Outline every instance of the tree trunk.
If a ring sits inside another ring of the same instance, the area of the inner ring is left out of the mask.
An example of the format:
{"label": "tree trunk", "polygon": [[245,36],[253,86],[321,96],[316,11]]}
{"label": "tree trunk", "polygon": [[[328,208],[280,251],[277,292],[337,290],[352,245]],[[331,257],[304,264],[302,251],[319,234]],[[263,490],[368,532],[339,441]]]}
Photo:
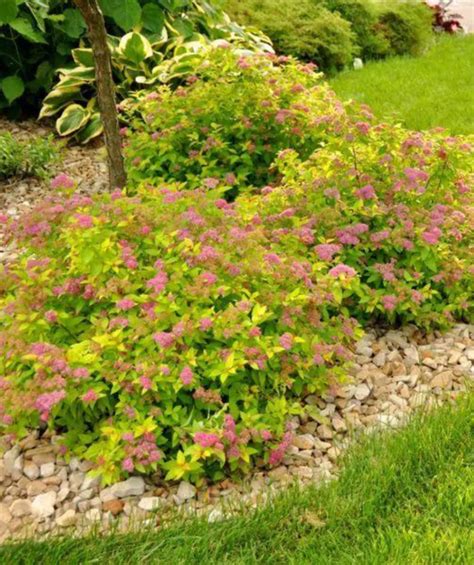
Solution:
{"label": "tree trunk", "polygon": [[93,52],[95,64],[95,70],[98,100],[103,126],[108,157],[110,189],[123,188],[126,183],[126,176],[121,146],[121,142],[117,112],[110,51],[107,42],[107,36],[104,19],[97,0],[73,0],[80,11],[87,25],[89,38]]}

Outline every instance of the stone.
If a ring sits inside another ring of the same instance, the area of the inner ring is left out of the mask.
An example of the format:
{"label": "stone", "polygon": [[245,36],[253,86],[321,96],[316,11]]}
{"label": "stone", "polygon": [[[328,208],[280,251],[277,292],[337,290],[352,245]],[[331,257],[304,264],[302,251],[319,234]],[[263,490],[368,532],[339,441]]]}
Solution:
{"label": "stone", "polygon": [[69,488],[66,486],[61,486],[61,488],[57,494],[57,502],[59,503],[65,501],[68,496],[70,492]]}
{"label": "stone", "polygon": [[138,504],[138,507],[143,510],[148,511],[153,511],[160,507],[161,506],[163,501],[160,497],[143,497]]}
{"label": "stone", "polygon": [[284,465],[271,469],[268,473],[269,478],[274,481],[283,482],[287,482],[291,480],[287,467],[285,467]]}
{"label": "stone", "polygon": [[54,462],[50,462],[48,463],[42,464],[40,467],[40,476],[44,478],[53,476],[55,471],[55,466]]}
{"label": "stone", "polygon": [[23,468],[23,472],[27,478],[28,477],[31,480],[35,480],[39,478],[40,474],[40,470],[38,466],[33,462],[28,461],[24,464]]}
{"label": "stone", "polygon": [[94,489],[100,485],[101,480],[99,476],[96,477],[86,476],[80,488],[81,491],[92,489]]}
{"label": "stone", "polygon": [[295,476],[302,479],[312,479],[313,475],[313,469],[308,466],[296,466],[290,468],[290,472]]}
{"label": "stone", "polygon": [[53,515],[55,511],[54,506],[56,502],[57,497],[56,492],[50,491],[39,495],[33,500],[32,506],[32,510],[35,515],[42,518],[45,518]]}
{"label": "stone", "polygon": [[332,425],[335,431],[341,433],[347,431],[347,426],[344,420],[339,415],[335,415],[332,419]]}
{"label": "stone", "polygon": [[77,514],[75,510],[71,509],[70,509],[60,516],[56,518],[56,523],[59,527],[63,528],[70,527],[75,525],[77,521]]}
{"label": "stone", "polygon": [[6,505],[2,503],[0,503],[0,522],[7,524],[11,521],[12,517],[12,515],[10,511]]}
{"label": "stone", "polygon": [[48,486],[43,483],[43,482],[39,480],[35,480],[30,483],[27,488],[27,494],[29,497],[33,497],[38,495],[46,491]]}
{"label": "stone", "polygon": [[208,514],[208,515],[207,519],[209,523],[212,523],[220,521],[224,519],[225,518],[224,514],[221,509],[215,508]]}
{"label": "stone", "polygon": [[10,512],[13,517],[18,518],[31,515],[32,513],[32,505],[30,501],[25,499],[16,499],[11,505],[9,509]]}
{"label": "stone", "polygon": [[323,425],[318,426],[317,431],[320,438],[325,439],[332,439],[334,435],[333,431],[326,425],[322,424]]}
{"label": "stone", "polygon": [[3,457],[4,469],[4,473],[8,476],[12,474],[14,470],[15,462],[20,454],[20,450],[19,446],[15,446],[4,453]]}
{"label": "stone", "polygon": [[297,435],[293,438],[292,443],[295,446],[299,449],[305,450],[308,449],[312,449],[314,446],[314,438],[312,435],[308,434],[303,434],[301,435]]}
{"label": "stone", "polygon": [[443,388],[443,389],[451,387],[452,383],[452,379],[453,375],[452,375],[451,371],[444,371],[439,373],[432,378],[429,385],[433,388]]}
{"label": "stone", "polygon": [[177,494],[178,498],[184,501],[194,498],[196,494],[196,488],[188,482],[186,481],[181,481],[178,488]]}
{"label": "stone", "polygon": [[385,365],[386,361],[386,355],[385,351],[380,351],[373,359],[373,363],[378,367],[382,367]]}
{"label": "stone", "polygon": [[96,522],[101,520],[101,513],[99,509],[97,508],[92,508],[85,513],[85,519],[90,522]]}
{"label": "stone", "polygon": [[110,490],[113,495],[117,498],[125,498],[131,496],[140,496],[144,494],[145,488],[145,483],[142,477],[131,477],[124,481],[115,484],[111,486]]}
{"label": "stone", "polygon": [[364,383],[360,383],[362,384],[357,385],[354,391],[354,396],[357,400],[361,401],[364,400],[370,396],[370,389],[368,385]]}
{"label": "stone", "polygon": [[123,511],[125,504],[122,500],[116,499],[112,499],[114,500],[107,500],[107,501],[103,503],[102,507],[105,512],[110,512],[113,516],[117,516],[118,515]]}

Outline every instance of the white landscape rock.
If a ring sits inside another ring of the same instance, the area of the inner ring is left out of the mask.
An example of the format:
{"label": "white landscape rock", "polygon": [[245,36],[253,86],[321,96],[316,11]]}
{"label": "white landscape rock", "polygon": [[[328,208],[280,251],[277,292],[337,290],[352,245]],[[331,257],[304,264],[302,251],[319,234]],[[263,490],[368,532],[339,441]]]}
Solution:
{"label": "white landscape rock", "polygon": [[77,520],[77,514],[75,510],[74,509],[70,509],[60,516],[56,518],[56,523],[60,528],[64,528],[72,526],[76,524]]}
{"label": "white landscape rock", "polygon": [[119,483],[114,484],[110,489],[111,494],[117,498],[124,498],[132,496],[140,496],[144,494],[145,488],[145,483],[143,477],[131,477],[126,480]]}
{"label": "white landscape rock", "polygon": [[26,462],[23,467],[23,472],[27,478],[28,477],[31,480],[35,480],[39,478],[40,474],[40,470],[38,466],[34,463],[32,462]]}
{"label": "white landscape rock", "polygon": [[48,517],[54,514],[55,510],[54,506],[56,502],[57,496],[56,491],[51,491],[38,495],[33,501],[32,506],[32,510],[35,515],[39,517],[44,518]]}
{"label": "white landscape rock", "polygon": [[179,485],[177,495],[178,498],[184,501],[194,498],[196,494],[196,489],[193,485],[186,481],[182,481]]}
{"label": "white landscape rock", "polygon": [[153,511],[160,507],[163,503],[162,499],[158,497],[143,497],[138,504],[139,508],[145,511]]}
{"label": "white landscape rock", "polygon": [[368,385],[364,383],[360,383],[362,384],[357,385],[354,391],[354,396],[357,400],[362,401],[366,399],[370,396],[371,391]]}
{"label": "white landscape rock", "polygon": [[309,434],[304,434],[300,435],[296,435],[293,439],[292,444],[298,448],[304,450],[308,449],[312,449],[314,447],[315,439],[313,435]]}
{"label": "white landscape rock", "polygon": [[9,509],[12,516],[18,518],[26,516],[31,515],[32,511],[32,505],[30,501],[26,499],[16,499],[12,504]]}

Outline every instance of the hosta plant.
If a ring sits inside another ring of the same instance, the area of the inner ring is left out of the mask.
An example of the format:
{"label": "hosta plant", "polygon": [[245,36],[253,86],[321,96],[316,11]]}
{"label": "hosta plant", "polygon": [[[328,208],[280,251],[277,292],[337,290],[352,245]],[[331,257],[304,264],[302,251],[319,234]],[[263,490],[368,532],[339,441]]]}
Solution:
{"label": "hosta plant", "polygon": [[[358,278],[330,272],[325,261],[314,262],[279,245],[280,228],[271,229],[257,212],[250,218],[239,216],[235,204],[226,203],[219,191],[185,190],[180,185],[145,188],[132,198],[116,192],[93,199],[75,194],[52,197],[17,223],[2,218],[5,228],[26,251],[3,269],[0,279],[0,417],[2,429],[18,436],[42,424],[62,432],[65,450],[96,462],[96,471],[108,482],[133,472],[162,473],[168,479],[219,479],[224,474],[248,470],[252,466],[280,463],[292,436],[287,423],[292,415],[302,412],[300,398],[308,393],[319,393],[338,383],[350,354],[348,348],[359,333],[358,324],[339,309],[344,296],[356,292]],[[63,174],[52,182],[57,189],[73,191],[73,182]],[[308,408],[314,418],[320,417],[315,407]]]}
{"label": "hosta plant", "polygon": [[[219,42],[244,50],[271,51],[270,42],[262,34],[248,31],[234,23],[223,13],[206,2],[186,0],[172,3],[148,2],[137,13],[133,19],[125,20],[124,7],[119,4],[103,0],[103,7],[108,29],[112,32],[109,38],[113,73],[119,100],[126,98],[135,90],[165,82],[171,84],[188,75],[193,74],[195,66],[200,62],[209,46]],[[59,81],[45,99],[39,117],[59,116],[56,122],[57,132],[62,136],[74,135],[83,144],[102,133],[96,96],[94,64],[91,50],[83,40],[80,45],[72,51],[73,64],[58,70]],[[139,5],[138,0],[128,0],[131,4]],[[116,25],[128,32],[122,35]]]}
{"label": "hosta plant", "polygon": [[125,114],[132,127],[124,132],[130,182],[134,184],[157,179],[184,181],[187,188],[220,186],[227,189],[231,198],[243,187],[253,186],[260,187],[277,179],[278,173],[271,165],[280,150],[294,148],[302,158],[306,158],[329,137],[340,129],[345,115],[344,108],[311,65],[302,65],[293,60],[272,55],[239,55],[226,48],[218,48],[211,51],[188,80],[188,85],[175,91],[163,86],[154,92],[142,92],[137,101],[125,105]]}
{"label": "hosta plant", "polygon": [[280,187],[266,189],[263,196],[239,199],[239,212],[250,219],[257,212],[274,231],[280,232],[279,243],[282,250],[304,257],[312,263],[325,262],[332,271],[359,278],[360,283],[342,301],[343,307],[363,324],[379,321],[386,324],[413,323],[420,327],[435,327],[449,324],[456,320],[473,321],[474,269],[472,260],[474,248],[474,163],[472,141],[447,137],[442,133],[414,133],[389,125],[375,124],[367,112],[365,121],[348,120],[344,136],[335,137],[306,161],[301,161],[293,150],[280,155],[278,166],[284,177]]}

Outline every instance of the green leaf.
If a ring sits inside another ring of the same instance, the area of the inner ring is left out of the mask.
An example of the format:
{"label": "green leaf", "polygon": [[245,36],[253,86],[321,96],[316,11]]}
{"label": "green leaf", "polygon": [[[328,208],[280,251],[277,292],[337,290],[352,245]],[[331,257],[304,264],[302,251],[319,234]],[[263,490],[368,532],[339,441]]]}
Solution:
{"label": "green leaf", "polygon": [[65,88],[56,88],[47,95],[43,102],[43,105],[38,119],[51,116],[55,114],[80,94],[80,90],[79,86],[72,86]]}
{"label": "green leaf", "polygon": [[1,88],[7,100],[10,105],[15,99],[20,98],[26,88],[23,81],[19,76],[13,75],[6,78],[1,81]]}
{"label": "green leaf", "polygon": [[88,48],[78,48],[72,50],[72,57],[76,63],[85,67],[90,67],[94,68],[95,65],[93,55],[92,49]]}
{"label": "green leaf", "polygon": [[85,109],[77,104],[72,104],[66,108],[60,117],[56,122],[56,128],[60,136],[64,136],[69,135],[83,127],[91,115]]}
{"label": "green leaf", "polygon": [[72,38],[78,38],[82,35],[86,28],[85,22],[81,14],[78,10],[69,8],[64,11],[64,20],[60,26],[58,26],[65,34]]}
{"label": "green leaf", "polygon": [[104,14],[105,15],[112,18],[118,26],[122,28],[125,31],[130,31],[134,26],[138,25],[141,19],[141,8],[138,0],[100,0],[100,5]]}
{"label": "green leaf", "polygon": [[16,0],[0,0],[0,25],[12,22],[16,17],[18,13],[18,9]]}
{"label": "green leaf", "polygon": [[125,35],[120,41],[119,50],[124,57],[130,61],[138,64],[142,62],[147,58],[153,56],[153,50],[148,40],[142,35],[136,32],[132,32]]}
{"label": "green leaf", "polygon": [[92,139],[100,135],[103,131],[103,127],[101,119],[99,113],[94,113],[91,117],[90,121],[87,124],[81,131],[79,131],[76,137],[80,143],[85,144],[89,142]]}
{"label": "green leaf", "polygon": [[142,12],[142,20],[144,29],[152,33],[160,34],[163,28],[165,19],[164,18],[164,14],[161,8],[155,4],[150,3],[143,5]]}
{"label": "green leaf", "polygon": [[34,43],[42,43],[47,44],[46,40],[42,33],[37,30],[33,28],[32,24],[27,19],[23,18],[17,18],[10,23],[11,28],[18,32],[22,36],[30,41]]}

